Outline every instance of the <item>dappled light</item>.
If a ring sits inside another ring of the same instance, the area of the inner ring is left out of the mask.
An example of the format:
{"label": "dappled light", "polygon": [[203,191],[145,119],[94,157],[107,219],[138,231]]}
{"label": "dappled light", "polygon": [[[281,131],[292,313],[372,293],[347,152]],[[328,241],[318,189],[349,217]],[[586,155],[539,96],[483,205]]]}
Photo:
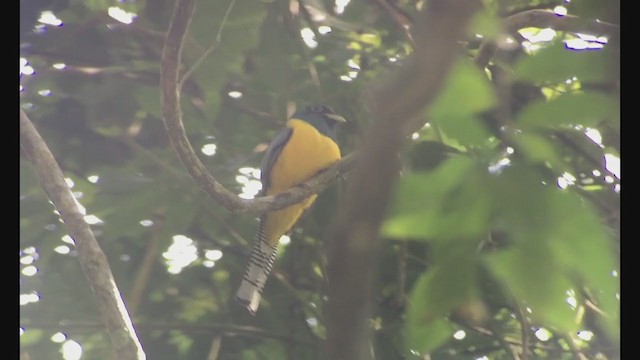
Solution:
{"label": "dappled light", "polygon": [[60,351],[64,360],[80,360],[82,357],[82,349],[81,345],[77,342],[73,340],[67,340],[62,343]]}
{"label": "dappled light", "polygon": [[559,16],[564,16],[568,14],[568,11],[566,7],[564,6],[559,5],[555,7],[554,6],[553,11],[554,13]]}
{"label": "dappled light", "polygon": [[286,245],[290,243],[291,242],[291,238],[289,236],[285,235],[283,235],[279,240],[279,244],[282,245]]}
{"label": "dappled light", "polygon": [[118,21],[124,24],[131,24],[133,21],[137,16],[137,14],[125,11],[119,7],[110,7],[109,6],[108,11],[109,16]]}
{"label": "dappled light", "polygon": [[205,257],[208,259],[215,261],[219,260],[223,255],[222,251],[218,250],[205,250]]}
{"label": "dappled light", "polygon": [[239,91],[231,91],[229,92],[228,93],[229,97],[233,98],[234,99],[240,99],[243,95],[243,93]]}
{"label": "dappled light", "polygon": [[33,292],[32,293],[26,294],[20,294],[19,301],[20,305],[23,306],[32,303],[36,303],[40,301],[40,297],[37,293]]}
{"label": "dappled light", "polygon": [[154,223],[153,221],[148,219],[144,219],[139,222],[143,227],[150,227],[154,225]]}
{"label": "dappled light", "polygon": [[24,265],[30,265],[35,259],[33,256],[29,255],[28,255],[20,258],[20,263]]}
{"label": "dappled light", "polygon": [[[410,360],[587,359],[620,359],[620,200],[621,184],[620,37],[618,0],[600,6],[590,1],[407,0],[403,1],[192,1],[122,1],[21,1],[19,73],[20,121],[20,249],[19,253],[20,359],[310,359],[403,359]],[[272,260],[260,257],[273,249],[253,243],[270,229],[259,226],[261,219],[311,193],[317,195],[295,224],[268,245],[278,247]],[[255,315],[233,300],[248,262],[274,262]],[[336,126],[321,119],[309,119],[309,137],[283,131],[289,118],[309,105],[325,105],[347,121]],[[322,156],[310,150],[333,139],[343,159],[333,169],[320,169],[311,179],[298,173],[300,166]],[[291,193],[263,198],[264,187],[291,180]]]}
{"label": "dappled light", "polygon": [[167,267],[167,271],[172,274],[178,274],[186,267],[198,259],[196,247],[193,240],[183,235],[174,235],[172,238],[172,243],[165,252],[161,253],[164,259]]}
{"label": "dappled light", "polygon": [[590,331],[586,330],[584,331],[580,331],[575,335],[579,338],[585,341],[589,341],[592,340],[594,334]]}
{"label": "dappled light", "polygon": [[71,250],[68,246],[64,245],[62,245],[55,247],[54,250],[56,253],[65,255],[70,253],[70,249]]}
{"label": "dappled light", "polygon": [[53,12],[49,11],[43,11],[40,16],[38,20],[39,22],[47,25],[56,26],[62,26],[63,22],[59,19],[56,16]]}
{"label": "dappled light", "polygon": [[576,310],[578,304],[577,300],[575,296],[575,291],[572,289],[571,289],[566,292],[567,296],[566,301],[568,305],[572,308],[570,309]]}
{"label": "dappled light", "polygon": [[91,175],[87,177],[87,180],[91,183],[95,184],[98,183],[100,177],[98,176],[100,175]]}
{"label": "dappled light", "polygon": [[253,199],[261,191],[262,187],[260,180],[260,170],[255,168],[248,167],[244,167],[237,170],[242,174],[235,177],[237,183],[242,185],[241,193],[238,195],[242,198],[247,199]]}
{"label": "dappled light", "polygon": [[208,156],[212,156],[216,154],[217,146],[216,144],[212,143],[208,144],[206,144],[202,146],[201,151],[204,155]]}
{"label": "dappled light", "polygon": [[35,71],[33,67],[29,65],[29,63],[26,58],[20,58],[20,74],[23,75],[31,75],[35,74]]}
{"label": "dappled light", "polygon": [[571,174],[567,172],[563,173],[561,177],[558,178],[558,186],[563,189],[567,188],[568,186],[573,185],[575,184],[576,178]]}
{"label": "dappled light", "polygon": [[335,0],[335,5],[334,10],[336,13],[337,14],[343,14],[346,8],[349,4],[351,0]]}
{"label": "dappled light", "polygon": [[585,128],[585,135],[589,138],[600,147],[603,147],[602,142],[602,136],[598,130],[596,129],[591,128],[587,128],[586,130]]}
{"label": "dappled light", "polygon": [[458,330],[453,334],[453,338],[457,340],[461,340],[465,338],[466,336],[466,332],[463,330]]}
{"label": "dappled light", "polygon": [[50,338],[51,341],[55,343],[61,343],[67,340],[67,336],[64,333],[60,332],[55,332]]}
{"label": "dappled light", "polygon": [[330,33],[332,31],[331,27],[322,25],[324,26],[318,26],[318,33],[322,35],[324,35]]}
{"label": "dappled light", "polygon": [[90,214],[84,217],[84,219],[87,223],[91,225],[101,224],[105,223],[98,217],[94,215]]}
{"label": "dappled light", "polygon": [[540,328],[536,330],[534,334],[539,340],[544,342],[548,341],[552,338],[553,334],[546,329],[544,328]]}
{"label": "dappled light", "polygon": [[616,176],[616,178],[620,179],[620,159],[617,155],[607,153],[606,155],[605,153],[605,164],[606,162],[605,168]]}
{"label": "dappled light", "polygon": [[75,242],[72,237],[68,235],[65,235],[60,239],[64,242],[73,245],[75,245]]}
{"label": "dappled light", "polygon": [[31,265],[24,267],[21,272],[22,274],[22,275],[30,277],[35,275],[38,271],[38,268],[32,265]]}
{"label": "dappled light", "polygon": [[315,38],[315,35],[313,31],[309,28],[303,28],[300,32],[302,38],[305,43],[309,48],[313,48],[317,47],[318,44]]}

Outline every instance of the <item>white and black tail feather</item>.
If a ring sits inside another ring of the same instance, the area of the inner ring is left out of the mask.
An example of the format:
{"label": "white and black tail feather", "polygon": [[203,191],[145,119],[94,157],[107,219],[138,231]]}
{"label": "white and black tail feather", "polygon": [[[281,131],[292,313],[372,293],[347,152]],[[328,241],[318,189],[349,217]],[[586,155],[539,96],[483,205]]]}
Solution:
{"label": "white and black tail feather", "polygon": [[257,234],[249,261],[244,274],[243,279],[237,292],[235,298],[239,303],[246,307],[251,314],[255,314],[259,305],[263,288],[271,271],[277,255],[277,242],[273,247],[269,244],[264,233],[264,226],[266,219],[263,215],[260,221]]}

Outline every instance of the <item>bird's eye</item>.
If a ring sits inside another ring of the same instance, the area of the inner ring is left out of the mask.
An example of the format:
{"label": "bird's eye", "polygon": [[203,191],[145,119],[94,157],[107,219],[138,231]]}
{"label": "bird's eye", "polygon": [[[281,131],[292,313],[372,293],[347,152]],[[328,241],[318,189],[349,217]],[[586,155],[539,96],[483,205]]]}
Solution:
{"label": "bird's eye", "polygon": [[321,113],[325,111],[325,107],[321,105],[313,105],[310,110],[311,110],[312,112]]}

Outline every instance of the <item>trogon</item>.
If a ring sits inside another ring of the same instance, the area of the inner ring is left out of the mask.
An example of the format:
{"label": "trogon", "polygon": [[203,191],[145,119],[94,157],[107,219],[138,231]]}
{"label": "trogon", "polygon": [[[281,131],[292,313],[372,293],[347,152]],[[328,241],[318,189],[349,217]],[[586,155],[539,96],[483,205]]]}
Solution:
{"label": "trogon", "polygon": [[[345,122],[344,118],[334,113],[332,109],[323,105],[312,105],[294,113],[287,122],[285,127],[270,144],[266,151],[260,167],[262,188],[260,196],[278,194],[306,181],[341,158],[341,153],[335,137],[335,125],[340,122]],[[264,286],[275,261],[279,239],[290,231],[306,209],[310,207],[317,198],[317,193],[299,202],[280,210],[268,212],[261,216],[254,245],[240,286],[236,294],[236,300],[247,308],[250,313],[254,314],[258,308]]]}

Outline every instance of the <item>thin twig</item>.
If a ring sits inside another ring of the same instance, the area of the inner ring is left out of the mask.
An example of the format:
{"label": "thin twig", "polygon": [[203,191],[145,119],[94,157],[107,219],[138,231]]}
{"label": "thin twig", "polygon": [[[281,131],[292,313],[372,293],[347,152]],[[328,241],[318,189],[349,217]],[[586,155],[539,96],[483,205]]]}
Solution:
{"label": "thin twig", "polygon": [[[317,69],[313,60],[309,54],[309,51],[306,45],[302,40],[301,36],[297,33],[296,39],[301,52],[306,61],[312,83],[317,87],[321,99],[325,99],[324,93],[322,87],[318,73]],[[300,5],[300,10],[308,23],[310,25],[309,29],[313,32],[315,39],[321,39],[317,31],[315,26],[313,26],[314,22],[310,13],[305,3]]]}
{"label": "thin twig", "polygon": [[529,346],[530,339],[529,338],[529,324],[522,304],[515,300],[517,310],[515,313],[518,320],[520,324],[521,331],[522,351],[522,360],[528,360]]}
{"label": "thin twig", "polygon": [[231,1],[220,24],[219,28],[214,41],[206,50],[196,61],[183,75],[178,84],[178,89],[182,89],[184,83],[192,74],[197,68],[221,43],[221,39],[222,31],[227,20],[236,1],[237,0],[231,0]]}
{"label": "thin twig", "polygon": [[324,323],[324,318],[322,314],[315,308],[308,303],[297,290],[279,270],[275,270],[275,276],[296,299],[299,303],[308,310],[312,315],[318,319],[320,323]]}
{"label": "thin twig", "polygon": [[570,350],[574,357],[574,360],[588,360],[588,359],[581,350],[576,343],[574,339],[571,335],[572,334],[566,333],[568,334],[560,334],[561,337],[566,341],[568,345]]}
{"label": "thin twig", "polygon": [[209,353],[207,357],[207,360],[217,360],[221,345],[221,336],[215,336],[212,341]]}
{"label": "thin twig", "polygon": [[147,285],[151,275],[151,272],[157,258],[161,236],[160,235],[160,230],[163,226],[163,220],[156,216],[154,220],[154,223],[151,229],[150,238],[144,251],[144,255],[141,263],[137,271],[130,294],[128,303],[131,316],[134,316],[143,300],[143,297],[146,293]]}
{"label": "thin twig", "polygon": [[415,45],[415,40],[414,40],[410,30],[412,23],[412,21],[408,14],[405,13],[398,8],[387,0],[374,0],[383,8],[384,8],[402,32],[412,46],[413,48]]}
{"label": "thin twig", "polygon": [[407,240],[403,239],[398,241],[398,270],[397,268],[398,276],[397,287],[396,302],[398,306],[404,306],[406,303],[406,277],[407,257],[408,253],[407,248]]}
{"label": "thin twig", "polygon": [[56,160],[24,111],[20,109],[20,142],[21,148],[32,163],[40,184],[60,215],[70,235],[75,242],[81,267],[94,292],[103,321],[119,359],[134,360],[147,359],[138,339],[130,317],[112,273],[106,256],[101,248],[78,206],[77,202],[66,183],[62,172]]}
{"label": "thin twig", "polygon": [[554,131],[554,134],[560,141],[580,155],[589,162],[602,173],[611,177],[614,179],[618,179],[616,175],[605,167],[604,155],[599,158],[594,157],[593,155],[575,142],[568,136],[564,132],[560,131]]}

